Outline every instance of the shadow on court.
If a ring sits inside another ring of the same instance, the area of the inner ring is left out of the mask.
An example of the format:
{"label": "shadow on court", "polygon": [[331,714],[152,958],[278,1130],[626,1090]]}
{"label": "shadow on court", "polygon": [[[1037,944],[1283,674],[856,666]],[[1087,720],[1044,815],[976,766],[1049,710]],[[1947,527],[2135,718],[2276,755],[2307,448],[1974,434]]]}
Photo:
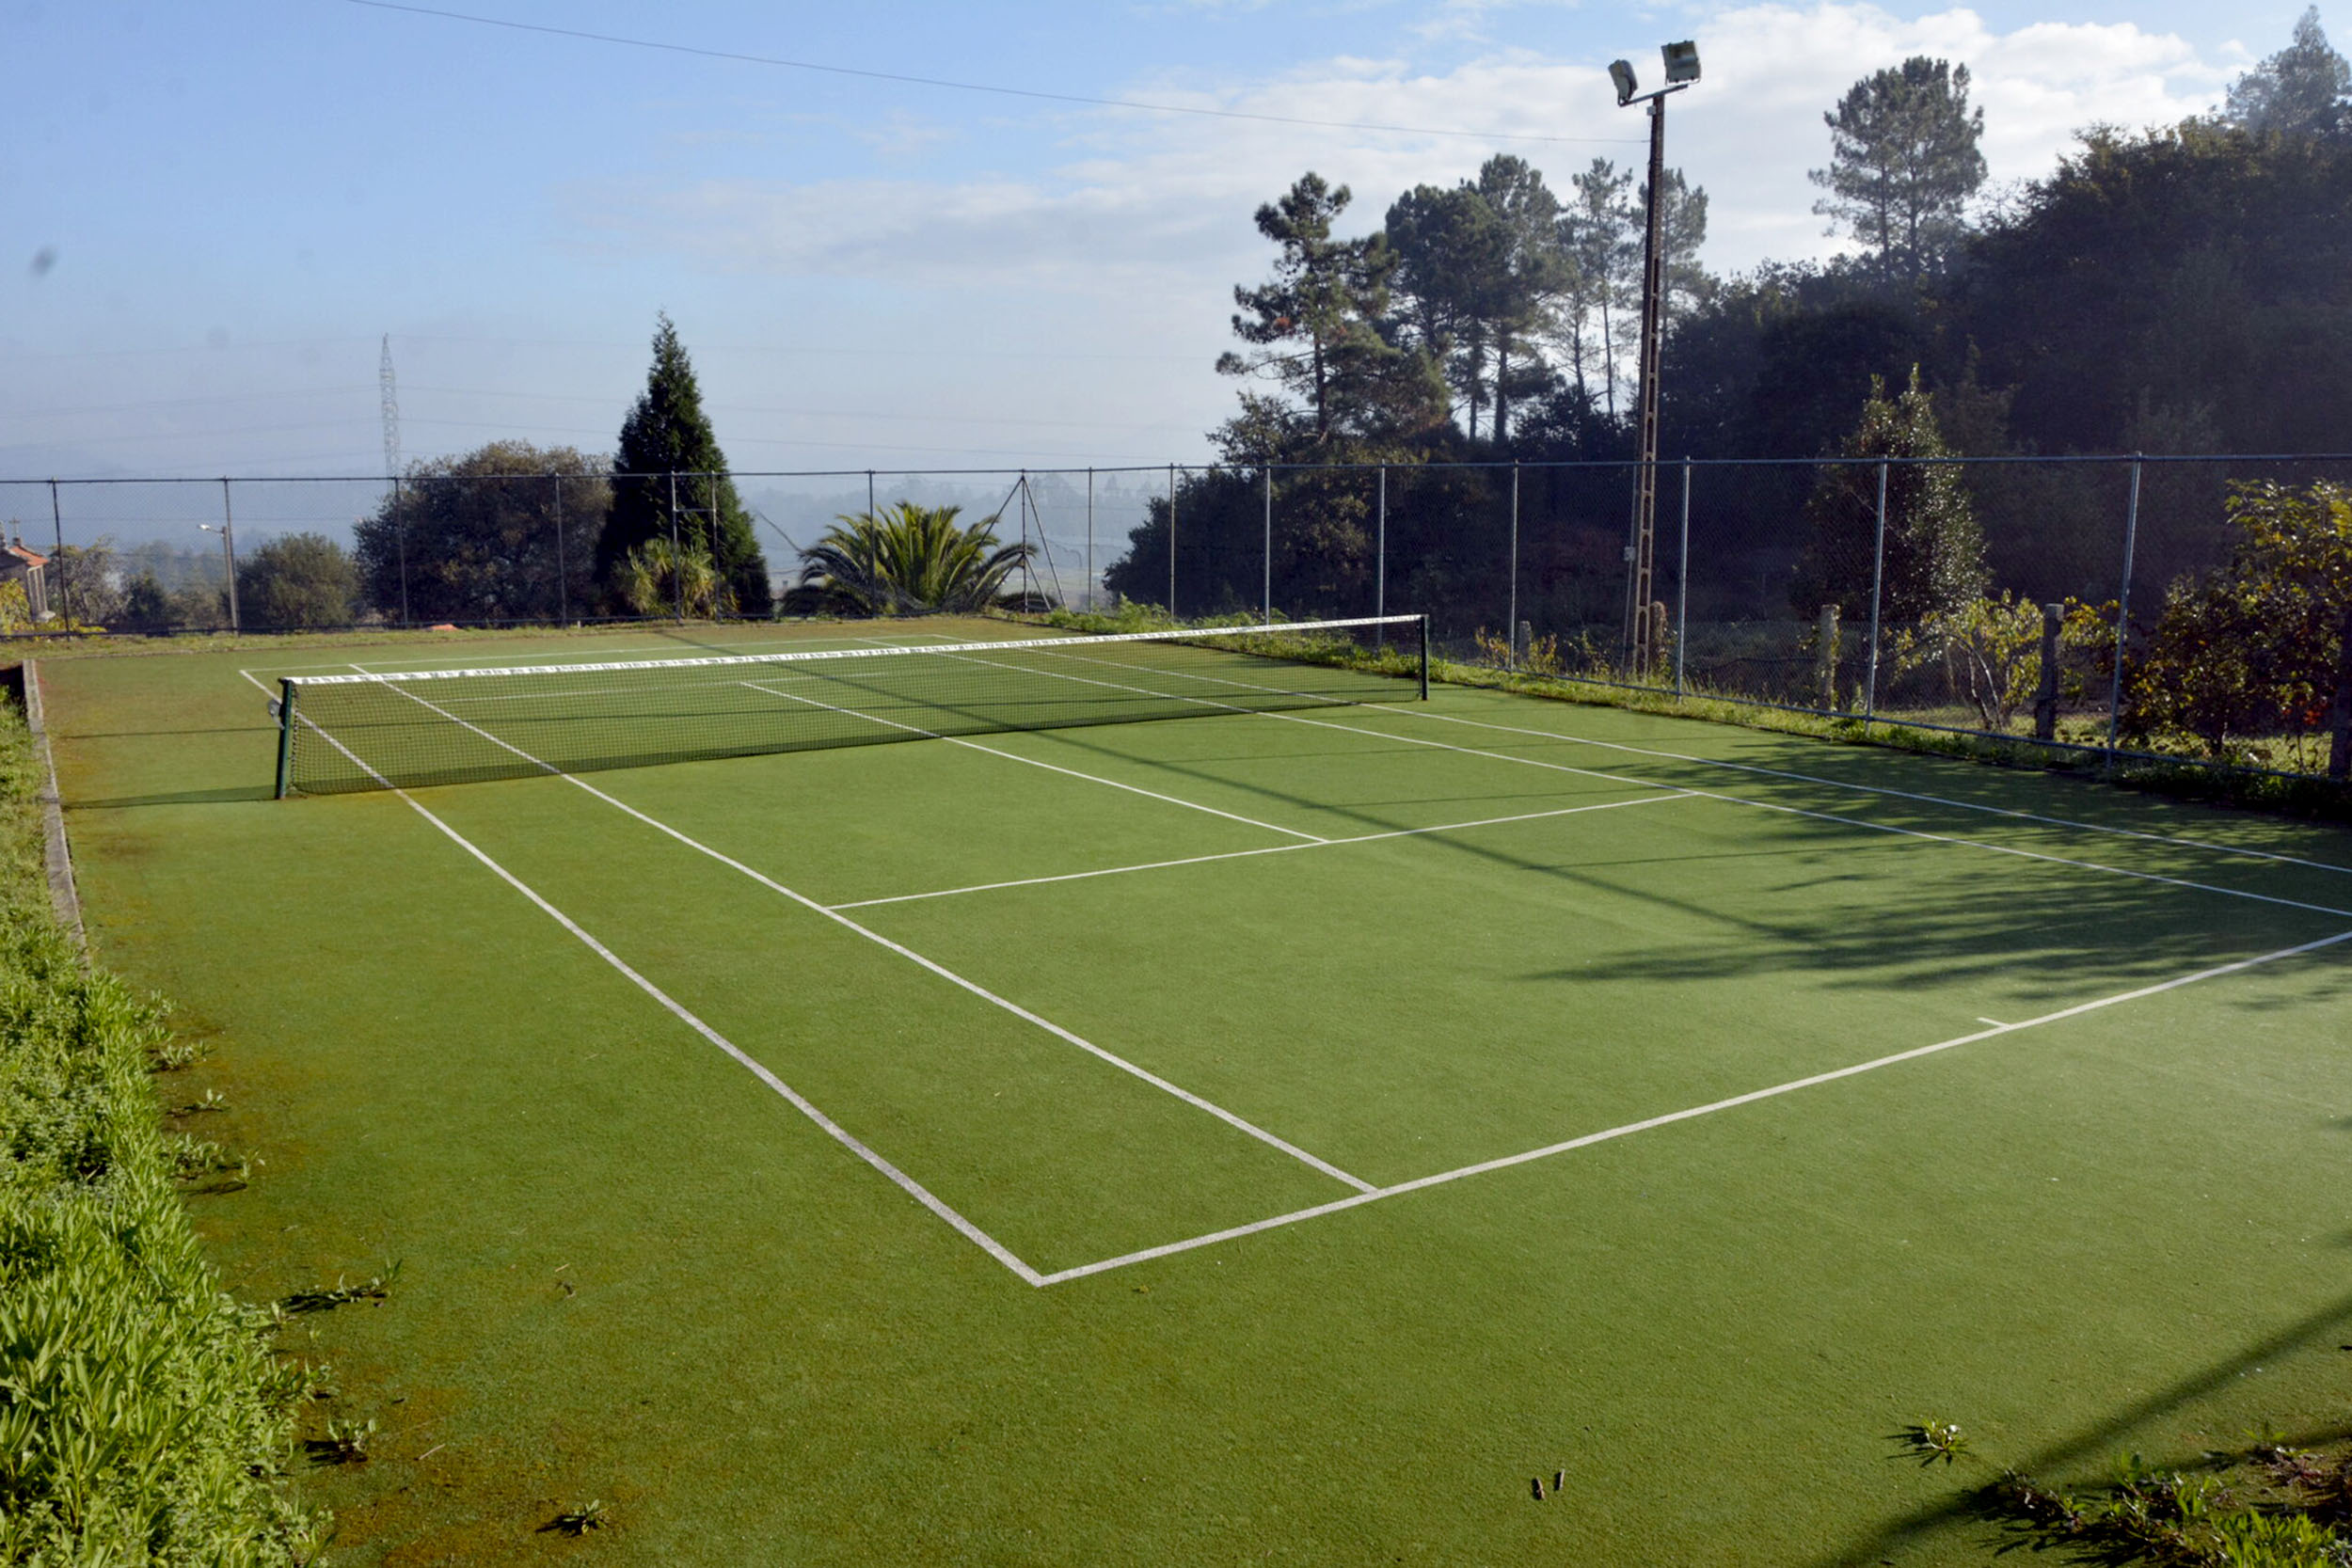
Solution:
{"label": "shadow on court", "polygon": [[[2344,1340],[2352,1324],[2352,1295],[2346,1295],[2088,1427],[2021,1457],[1990,1456],[2026,1474],[2046,1477],[2086,1460],[2100,1459],[2131,1443],[2135,1433],[2152,1421],[2169,1416],[2224,1388],[2251,1370],[2294,1354]],[[1899,1550],[1918,1546],[1933,1537],[1963,1531],[1983,1532],[1990,1553],[1994,1527],[1979,1513],[1965,1492],[1939,1505],[1918,1510],[1868,1534],[1836,1553],[1813,1560],[1813,1568],[1871,1568]],[[2296,1443],[2322,1443],[2345,1434],[2342,1427],[2294,1435]],[[2193,1468],[2201,1455],[2158,1461]]]}
{"label": "shadow on court", "polygon": [[64,805],[69,815],[88,810],[121,809],[171,805],[230,803],[270,800],[275,793],[270,785],[248,785],[132,796],[68,800]]}

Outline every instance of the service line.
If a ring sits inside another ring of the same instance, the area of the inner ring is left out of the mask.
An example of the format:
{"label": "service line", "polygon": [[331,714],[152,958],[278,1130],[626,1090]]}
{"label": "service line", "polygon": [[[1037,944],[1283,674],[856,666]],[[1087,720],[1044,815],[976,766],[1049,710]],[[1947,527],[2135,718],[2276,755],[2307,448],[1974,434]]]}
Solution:
{"label": "service line", "polygon": [[1678,791],[1565,808],[1324,840],[1311,844],[1288,844],[1155,862],[851,901],[829,906],[834,910],[856,909],[1096,878],[1332,847],[1361,844],[1537,820],[1698,797],[1695,791]]}
{"label": "service line", "polygon": [[401,688],[393,688],[423,706],[701,854],[911,962],[975,996],[1265,1144],[1359,1192],[1373,1191],[1373,1185],[1235,1114],[1065,1028],[909,947],[866,927],[612,795]]}
{"label": "service line", "polygon": [[1404,1195],[1519,1165],[1909,1062],[1976,1042],[2066,1020],[2334,946],[2352,940],[2352,929],[2079,1004],[2018,1022],[2000,1025],[1685,1109],[1638,1120],[1521,1152],[1467,1165],[1241,1226],[1046,1274],[1037,1283],[1050,1286],[1270,1230]]}

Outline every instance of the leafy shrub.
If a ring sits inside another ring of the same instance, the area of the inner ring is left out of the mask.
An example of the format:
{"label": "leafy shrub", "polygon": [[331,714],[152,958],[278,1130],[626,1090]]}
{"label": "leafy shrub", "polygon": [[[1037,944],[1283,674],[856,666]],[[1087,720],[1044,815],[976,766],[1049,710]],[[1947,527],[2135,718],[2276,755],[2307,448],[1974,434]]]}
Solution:
{"label": "leafy shrub", "polygon": [[2229,562],[2214,571],[2172,583],[2144,656],[2133,662],[2123,723],[2139,745],[2186,747],[2217,760],[2251,760],[2254,741],[2282,736],[2299,767],[2307,745],[2327,728],[2352,624],[2352,489],[2320,481],[2302,492],[2272,483],[2235,486],[2226,505],[2235,540]]}
{"label": "leafy shrub", "polygon": [[307,1368],[274,1360],[265,1338],[270,1319],[221,1294],[173,1188],[174,1157],[162,1132],[149,1066],[167,1053],[160,1010],[108,975],[86,972],[45,905],[30,741],[19,724],[0,726],[0,1563],[287,1564],[310,1558],[323,1522],[288,1501],[278,1483],[290,1445],[290,1405],[307,1380]]}

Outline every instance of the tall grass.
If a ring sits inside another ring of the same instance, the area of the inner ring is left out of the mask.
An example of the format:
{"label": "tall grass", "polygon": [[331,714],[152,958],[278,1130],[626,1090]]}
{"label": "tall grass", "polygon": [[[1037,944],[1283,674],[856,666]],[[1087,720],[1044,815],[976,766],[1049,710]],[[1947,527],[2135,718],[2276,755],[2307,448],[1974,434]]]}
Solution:
{"label": "tall grass", "polygon": [[227,1298],[201,1255],[177,1190],[150,1073],[169,1040],[158,1008],[103,973],[86,973],[50,911],[42,868],[35,754],[20,715],[0,707],[0,1564],[280,1564],[308,1560],[324,1522],[290,1502],[281,1486],[291,1447],[291,1407],[308,1370],[274,1358],[267,1341],[271,1317]]}

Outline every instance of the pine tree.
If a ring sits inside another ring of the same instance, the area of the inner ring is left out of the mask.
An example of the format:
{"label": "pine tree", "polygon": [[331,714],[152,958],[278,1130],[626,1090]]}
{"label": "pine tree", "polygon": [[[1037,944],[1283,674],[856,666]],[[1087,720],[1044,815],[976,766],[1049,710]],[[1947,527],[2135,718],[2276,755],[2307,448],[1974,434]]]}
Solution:
{"label": "pine tree", "polygon": [[1870,262],[1883,279],[1915,287],[1943,273],[1966,232],[1963,209],[1986,179],[1987,167],[1979,147],[1984,129],[1983,111],[1968,107],[1969,71],[1943,60],[1915,56],[1858,81],[1824,119],[1834,135],[1831,166],[1810,171],[1810,180],[1829,192],[1814,210],[1839,222],[1868,249]]}
{"label": "pine tree", "polygon": [[2257,134],[2328,135],[2344,131],[2352,116],[2352,65],[2328,43],[2315,6],[2308,8],[2296,24],[2289,47],[2270,56],[2247,72],[2229,89],[2222,119]]}
{"label": "pine tree", "polygon": [[683,553],[707,555],[725,587],[720,609],[764,618],[773,608],[767,565],[706,412],[690,358],[666,313],[659,316],[647,384],[622,426],[613,466],[614,477],[612,506],[596,547],[597,578],[616,609],[624,602],[630,553],[658,538],[668,542],[674,526]]}

